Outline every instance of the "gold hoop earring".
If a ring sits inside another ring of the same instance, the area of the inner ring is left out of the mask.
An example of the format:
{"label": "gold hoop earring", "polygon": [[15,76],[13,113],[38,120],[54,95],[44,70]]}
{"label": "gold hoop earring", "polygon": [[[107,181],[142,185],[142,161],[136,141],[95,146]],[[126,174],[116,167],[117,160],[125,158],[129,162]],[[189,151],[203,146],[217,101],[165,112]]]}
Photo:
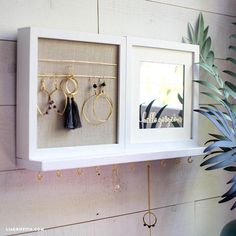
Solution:
{"label": "gold hoop earring", "polygon": [[[73,97],[74,96],[78,93],[79,87],[78,81],[76,79],[73,75],[70,75],[65,78],[65,79],[61,81],[60,86],[60,87],[64,92],[67,96]],[[74,87],[71,92],[69,85],[70,84],[67,84],[71,81]]]}
{"label": "gold hoop earring", "polygon": [[93,125],[98,125],[103,123],[105,122],[98,122],[100,121],[93,122],[92,119],[89,118],[85,110],[86,110],[86,108],[89,102],[94,99],[97,95],[97,87],[98,87],[96,83],[93,83],[92,87],[94,90],[94,94],[93,94],[86,99],[83,104],[82,108],[82,112],[83,116],[87,122]]}
{"label": "gold hoop earring", "polygon": [[[99,94],[95,97],[93,104],[93,113],[95,117],[96,120],[103,123],[108,121],[110,118],[113,112],[113,105],[111,100],[105,93],[103,88],[106,86],[105,82],[104,82],[99,85],[100,89],[100,90]],[[108,105],[109,107],[109,111],[107,115],[107,117],[105,117],[105,119],[100,118],[97,114],[96,111],[96,107],[99,99],[104,99]]]}
{"label": "gold hoop earring", "polygon": [[[66,95],[66,101],[67,99],[66,106],[64,114],[65,112],[64,128],[68,129],[72,129],[81,128],[82,126],[80,118],[79,111],[77,104],[75,101],[74,96],[78,93],[79,87],[78,82],[74,76],[72,75],[70,75],[65,78],[65,79],[61,81],[60,86],[60,88],[63,90]],[[74,86],[72,90],[69,89],[69,85],[68,84],[70,80]]]}
{"label": "gold hoop earring", "polygon": [[[43,77],[40,82],[40,86],[39,93],[41,92],[46,94],[47,98],[48,102],[49,100],[50,94],[46,89],[45,83],[45,79]],[[37,109],[40,115],[43,116],[47,114],[48,114],[47,108],[43,113],[42,108],[41,110],[37,104]]]}

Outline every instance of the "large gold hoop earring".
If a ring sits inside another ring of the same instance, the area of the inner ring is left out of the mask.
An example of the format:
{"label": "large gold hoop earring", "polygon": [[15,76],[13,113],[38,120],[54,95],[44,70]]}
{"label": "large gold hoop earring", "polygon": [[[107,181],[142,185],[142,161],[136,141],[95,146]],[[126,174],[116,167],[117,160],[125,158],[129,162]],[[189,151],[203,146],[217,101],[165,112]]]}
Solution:
{"label": "large gold hoop earring", "polygon": [[[93,104],[93,113],[95,117],[96,120],[100,122],[105,122],[109,120],[113,112],[113,106],[109,98],[103,93],[99,93],[95,98]],[[98,116],[96,111],[96,107],[99,99],[104,99],[107,103],[109,107],[109,111],[107,117],[103,119]]]}
{"label": "large gold hoop earring", "polygon": [[[111,101],[106,95],[104,92],[105,91],[101,91],[95,98],[93,102],[93,113],[95,117],[96,120],[100,122],[107,122],[110,118],[113,112],[113,105]],[[108,105],[109,107],[109,111],[106,117],[103,119],[98,116],[96,111],[96,107],[99,99],[104,99]]]}

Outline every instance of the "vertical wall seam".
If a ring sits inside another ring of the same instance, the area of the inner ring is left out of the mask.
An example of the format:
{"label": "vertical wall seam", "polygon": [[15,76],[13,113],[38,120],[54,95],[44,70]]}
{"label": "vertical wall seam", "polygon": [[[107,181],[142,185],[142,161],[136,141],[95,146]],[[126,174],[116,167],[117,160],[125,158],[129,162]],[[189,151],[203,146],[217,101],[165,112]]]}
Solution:
{"label": "vertical wall seam", "polygon": [[100,20],[99,7],[99,0],[97,0],[97,29],[99,35],[100,33]]}

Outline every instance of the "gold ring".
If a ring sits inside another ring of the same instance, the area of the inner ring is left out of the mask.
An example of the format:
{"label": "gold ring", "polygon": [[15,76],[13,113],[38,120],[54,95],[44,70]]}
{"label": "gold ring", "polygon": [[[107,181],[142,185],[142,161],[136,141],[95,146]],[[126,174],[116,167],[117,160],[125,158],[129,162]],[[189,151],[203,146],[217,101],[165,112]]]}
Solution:
{"label": "gold ring", "polygon": [[[72,76],[68,76],[64,79],[61,81],[60,86],[61,90],[63,90],[66,95],[69,96],[74,96],[78,93],[79,87],[78,81],[77,81],[73,75]],[[68,84],[70,80],[73,83],[74,87],[72,91],[70,91]]]}
{"label": "gold ring", "polygon": [[[46,94],[48,98],[48,102],[50,99],[50,93],[46,90],[44,80],[43,78],[40,83],[40,85],[39,94],[41,92]],[[40,109],[38,105],[37,104],[37,109],[40,115],[43,116],[45,115],[47,110],[44,111],[44,112]]]}

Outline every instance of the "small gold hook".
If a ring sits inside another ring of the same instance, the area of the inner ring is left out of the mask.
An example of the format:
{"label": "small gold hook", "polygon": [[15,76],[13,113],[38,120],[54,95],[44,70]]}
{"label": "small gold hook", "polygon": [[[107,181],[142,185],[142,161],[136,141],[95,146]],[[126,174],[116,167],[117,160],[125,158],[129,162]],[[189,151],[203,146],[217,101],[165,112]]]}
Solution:
{"label": "small gold hook", "polygon": [[161,160],[160,164],[161,164],[162,167],[166,167],[166,161],[165,160]]}
{"label": "small gold hook", "polygon": [[113,165],[112,170],[113,174],[116,174],[117,176],[118,172],[118,166],[117,165]]}
{"label": "small gold hook", "polygon": [[83,170],[79,168],[77,170],[77,175],[80,176],[83,174]]}
{"label": "small gold hook", "polygon": [[187,163],[191,163],[189,164],[193,163],[193,161],[192,157],[188,157],[187,161],[189,162]]}
{"label": "small gold hook", "polygon": [[99,167],[95,167],[96,174],[99,176],[101,175],[101,168]]}
{"label": "small gold hook", "polygon": [[56,176],[58,177],[62,177],[62,172],[59,170],[56,171]]}
{"label": "small gold hook", "polygon": [[135,163],[131,163],[129,166],[130,170],[134,171],[136,168],[136,164]]}
{"label": "small gold hook", "polygon": [[181,163],[181,159],[179,158],[178,157],[175,161],[176,165],[180,164]]}
{"label": "small gold hook", "polygon": [[45,78],[41,78],[40,85],[40,91],[45,91]]}
{"label": "small gold hook", "polygon": [[151,167],[151,162],[149,160],[147,163],[147,167]]}
{"label": "small gold hook", "polygon": [[72,72],[72,65],[69,65],[65,66],[65,67],[67,71],[67,74],[70,75],[74,74]]}
{"label": "small gold hook", "polygon": [[37,175],[37,179],[38,181],[42,181],[43,177],[43,174],[39,171]]}

